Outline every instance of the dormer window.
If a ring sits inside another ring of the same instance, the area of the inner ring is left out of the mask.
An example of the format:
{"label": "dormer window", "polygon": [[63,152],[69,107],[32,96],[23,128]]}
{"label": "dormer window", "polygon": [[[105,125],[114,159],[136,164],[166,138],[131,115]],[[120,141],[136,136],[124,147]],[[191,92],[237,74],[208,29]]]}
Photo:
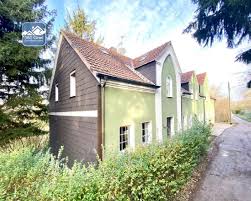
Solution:
{"label": "dormer window", "polygon": [[55,84],[55,101],[56,103],[59,99],[59,93],[58,84]]}
{"label": "dormer window", "polygon": [[71,71],[70,78],[70,97],[75,97],[76,95],[76,74],[74,70],[72,73]]}
{"label": "dormer window", "polygon": [[166,91],[167,95],[165,96],[169,97],[173,97],[173,86],[172,79],[169,75],[166,79]]}

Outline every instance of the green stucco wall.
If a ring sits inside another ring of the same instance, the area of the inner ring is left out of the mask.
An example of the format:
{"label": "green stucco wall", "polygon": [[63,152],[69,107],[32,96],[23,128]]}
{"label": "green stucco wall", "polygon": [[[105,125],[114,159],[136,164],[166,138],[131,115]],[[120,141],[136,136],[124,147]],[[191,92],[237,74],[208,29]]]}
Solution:
{"label": "green stucco wall", "polygon": [[108,87],[106,87],[105,90],[105,150],[114,151],[116,152],[119,151],[119,132],[121,126],[130,126],[134,130],[135,142],[135,146],[142,144],[142,136],[141,123],[146,122],[151,122],[152,128],[152,140],[154,141],[156,138],[155,105],[155,94],[153,93],[130,90]]}
{"label": "green stucco wall", "polygon": [[[190,126],[191,126],[191,118],[195,117],[196,116],[200,121],[204,121],[204,112],[205,114],[205,118],[206,122],[209,122],[214,123],[214,118],[215,113],[214,104],[214,100],[210,98],[210,95],[208,81],[207,77],[206,76],[203,85],[200,85],[200,90],[201,88],[200,94],[206,97],[205,101],[202,97],[198,97],[198,101],[196,98],[196,92],[195,94],[196,89],[198,93],[199,89],[199,86],[196,77],[195,73],[192,77],[191,81],[189,82],[189,86],[190,90],[192,88],[193,95],[186,95],[182,97],[182,117],[183,126],[184,128],[184,124],[186,128]],[[204,110],[204,106],[205,108],[205,113]]]}
{"label": "green stucco wall", "polygon": [[[161,76],[161,87],[162,115],[162,131],[163,139],[165,140],[167,137],[167,117],[173,117],[174,123],[174,132],[177,131],[178,124],[177,113],[177,90],[176,85],[177,81],[176,80],[176,76],[174,66],[170,56],[168,56],[165,61],[163,65]],[[173,95],[172,97],[167,97],[166,83],[166,79],[169,75],[172,79]]]}

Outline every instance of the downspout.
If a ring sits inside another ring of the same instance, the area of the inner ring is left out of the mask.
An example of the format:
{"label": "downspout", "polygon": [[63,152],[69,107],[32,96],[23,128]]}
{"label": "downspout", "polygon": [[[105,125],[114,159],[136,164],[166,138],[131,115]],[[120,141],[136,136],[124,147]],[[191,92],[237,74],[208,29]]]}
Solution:
{"label": "downspout", "polygon": [[184,123],[183,110],[183,102],[182,101],[183,97],[183,93],[181,93],[181,122],[182,126],[181,124],[182,130],[183,132],[184,130]]}
{"label": "downspout", "polygon": [[204,112],[203,118],[204,116],[203,120],[204,124],[206,123],[206,119],[205,114],[206,116],[205,107],[205,103],[206,97],[203,97],[203,114]]}
{"label": "downspout", "polygon": [[103,83],[101,78],[100,77],[101,89],[101,125],[102,123],[101,130],[101,142],[102,144],[101,143],[102,153],[102,161],[104,158],[104,150],[105,146],[104,148],[105,142],[105,88],[107,80],[106,76]]}

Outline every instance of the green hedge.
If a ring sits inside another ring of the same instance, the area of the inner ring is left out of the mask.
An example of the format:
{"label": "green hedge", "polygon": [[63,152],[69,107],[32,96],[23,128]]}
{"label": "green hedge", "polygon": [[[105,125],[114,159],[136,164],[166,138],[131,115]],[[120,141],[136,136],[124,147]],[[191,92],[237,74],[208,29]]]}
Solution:
{"label": "green hedge", "polygon": [[3,200],[98,200],[171,200],[175,195],[188,180],[194,168],[198,163],[201,157],[207,150],[209,143],[210,127],[201,125],[198,121],[193,128],[160,145],[151,145],[143,147],[139,147],[133,152],[123,154],[115,156],[108,156],[107,160],[100,162],[98,166],[91,165],[87,168],[76,162],[72,168],[68,168],[64,159],[59,160],[52,156],[49,151],[38,151],[30,147],[13,151],[13,152],[0,154],[0,199]]}

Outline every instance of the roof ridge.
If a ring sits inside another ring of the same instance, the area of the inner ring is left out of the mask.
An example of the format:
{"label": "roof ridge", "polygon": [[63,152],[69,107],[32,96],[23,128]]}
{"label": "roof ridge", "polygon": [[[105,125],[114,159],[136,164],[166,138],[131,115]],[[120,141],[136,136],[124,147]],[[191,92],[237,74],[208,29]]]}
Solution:
{"label": "roof ridge", "polygon": [[[95,43],[86,40],[81,38],[75,34],[68,32],[62,30],[62,35],[72,43],[72,46],[75,51],[79,51],[81,59],[87,60],[86,61],[90,66],[90,70],[93,71],[97,71],[101,73],[107,73],[111,75],[129,80],[133,80],[144,83],[145,82],[150,84],[154,84],[139,72],[133,69],[133,65],[130,59],[130,64],[121,58],[121,54],[117,53],[118,56],[114,56],[109,49]],[[103,52],[102,49],[103,49],[108,52],[107,53]]]}
{"label": "roof ridge", "polygon": [[169,41],[167,42],[166,42],[148,51],[143,54],[141,54],[141,55],[134,58],[133,59],[133,60],[141,57],[146,55],[150,52],[163,46],[167,45],[167,44],[171,42]]}
{"label": "roof ridge", "polygon": [[134,67],[135,69],[142,66],[155,60],[157,60],[155,59],[159,57],[158,56],[162,54],[162,53],[169,44],[171,44],[171,41],[167,41],[169,42],[166,42],[159,46],[154,48],[139,56],[133,59]]}

